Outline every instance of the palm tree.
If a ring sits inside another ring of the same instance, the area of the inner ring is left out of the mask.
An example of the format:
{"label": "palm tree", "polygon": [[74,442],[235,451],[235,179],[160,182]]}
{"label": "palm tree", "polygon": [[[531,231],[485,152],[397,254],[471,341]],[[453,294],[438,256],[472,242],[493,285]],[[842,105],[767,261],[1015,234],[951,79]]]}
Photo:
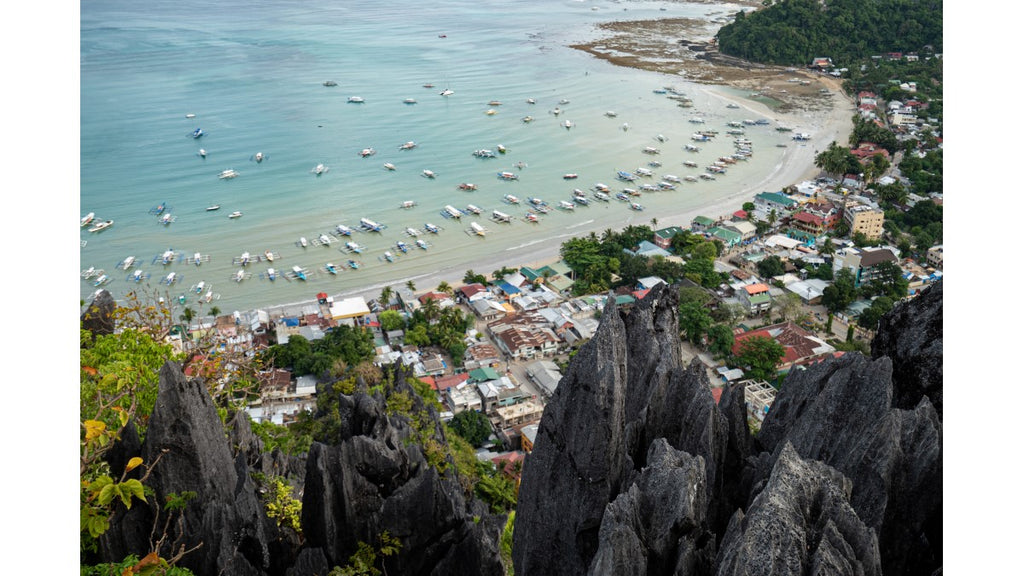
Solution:
{"label": "palm tree", "polygon": [[658,221],[656,217],[655,217],[651,219],[651,222],[652,228],[656,230],[658,225]]}
{"label": "palm tree", "polygon": [[819,253],[823,256],[831,256],[835,254],[836,250],[834,245],[830,238],[826,238],[819,249]]}
{"label": "palm tree", "polygon": [[776,221],[777,221],[778,217],[777,213],[775,209],[772,209],[768,215],[768,222],[770,227],[774,227]]}
{"label": "palm tree", "polygon": [[416,288],[414,283],[412,279],[406,282],[407,289],[408,288],[411,292],[415,292]]}
{"label": "palm tree", "polygon": [[454,291],[452,287],[445,281],[441,281],[437,287],[437,291],[444,293],[450,296],[453,295]]}
{"label": "palm tree", "polygon": [[189,323],[191,322],[195,315],[194,311],[189,307],[183,308],[182,314],[178,317],[182,322]]}
{"label": "palm tree", "polygon": [[390,302],[392,297],[394,293],[393,289],[389,286],[385,286],[382,290],[380,296],[381,305],[385,309],[389,309]]}
{"label": "palm tree", "polygon": [[432,298],[426,298],[423,303],[423,308],[422,306],[423,313],[428,322],[432,322],[440,316],[440,307],[436,299]]}
{"label": "palm tree", "polygon": [[220,308],[217,306],[212,306],[209,311],[210,314],[215,317],[219,316],[220,312],[221,312]]}

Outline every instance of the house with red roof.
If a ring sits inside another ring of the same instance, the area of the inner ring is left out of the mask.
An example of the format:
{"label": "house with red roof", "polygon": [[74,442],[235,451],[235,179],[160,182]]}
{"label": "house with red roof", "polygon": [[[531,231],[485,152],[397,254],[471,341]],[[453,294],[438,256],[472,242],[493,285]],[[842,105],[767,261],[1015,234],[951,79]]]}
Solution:
{"label": "house with red roof", "polygon": [[740,351],[742,342],[754,337],[768,337],[784,347],[785,353],[778,366],[780,373],[798,365],[804,365],[822,360],[834,354],[836,349],[821,339],[792,322],[784,322],[740,334],[735,336],[732,352],[737,355]]}

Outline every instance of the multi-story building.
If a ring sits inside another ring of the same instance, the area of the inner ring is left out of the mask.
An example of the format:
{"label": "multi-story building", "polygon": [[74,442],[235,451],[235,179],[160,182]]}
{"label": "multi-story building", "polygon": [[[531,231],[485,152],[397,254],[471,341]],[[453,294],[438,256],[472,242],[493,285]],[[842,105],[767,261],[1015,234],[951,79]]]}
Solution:
{"label": "multi-story building", "polygon": [[943,245],[934,246],[928,249],[926,257],[928,264],[940,270],[943,268]]}
{"label": "multi-story building", "polygon": [[843,214],[843,218],[849,227],[851,236],[855,233],[860,232],[870,239],[878,238],[882,235],[884,220],[884,212],[880,209],[865,205],[859,204],[850,204],[845,207]]}

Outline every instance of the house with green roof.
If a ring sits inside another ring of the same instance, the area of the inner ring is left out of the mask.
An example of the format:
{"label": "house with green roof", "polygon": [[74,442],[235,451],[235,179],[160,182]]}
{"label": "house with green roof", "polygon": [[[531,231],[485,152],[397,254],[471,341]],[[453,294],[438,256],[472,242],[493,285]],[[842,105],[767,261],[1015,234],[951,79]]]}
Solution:
{"label": "house with green roof", "polygon": [[574,283],[574,281],[571,277],[572,270],[564,260],[558,260],[560,261],[535,269],[524,267],[520,269],[520,273],[531,283],[539,279],[543,281],[548,287],[560,293],[565,293],[569,291]]}
{"label": "house with green roof", "polygon": [[654,244],[661,248],[666,249],[670,247],[672,238],[677,235],[684,233],[686,231],[677,226],[671,226],[654,231]]}
{"label": "house with green roof", "polygon": [[703,233],[714,226],[716,222],[712,219],[704,216],[696,216],[691,223],[691,231],[699,233]]}
{"label": "house with green roof", "polygon": [[501,377],[492,367],[481,367],[469,372],[469,383],[485,382],[493,380],[497,380]]}
{"label": "house with green roof", "polygon": [[789,211],[797,207],[800,204],[795,200],[781,193],[775,192],[764,192],[757,194],[754,198],[755,209],[768,213],[772,210],[781,211]]}
{"label": "house with green roof", "polygon": [[720,240],[725,244],[726,248],[730,248],[738,244],[742,241],[742,237],[740,233],[720,227],[715,227],[708,230],[707,233],[711,238]]}

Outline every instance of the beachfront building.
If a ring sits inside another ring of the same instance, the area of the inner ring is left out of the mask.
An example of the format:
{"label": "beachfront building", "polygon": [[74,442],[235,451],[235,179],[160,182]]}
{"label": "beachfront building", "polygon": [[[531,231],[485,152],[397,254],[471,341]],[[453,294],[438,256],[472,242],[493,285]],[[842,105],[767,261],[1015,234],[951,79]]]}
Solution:
{"label": "beachfront building", "polygon": [[854,203],[846,206],[843,212],[843,219],[847,224],[849,228],[851,236],[856,233],[862,233],[869,239],[875,239],[880,237],[883,231],[884,217],[884,212],[880,209],[866,205]]}
{"label": "beachfront building", "polygon": [[740,236],[740,240],[743,242],[753,239],[757,233],[757,229],[754,224],[747,220],[733,220],[733,221],[723,225],[722,228],[738,233]]}
{"label": "beachfront building", "polygon": [[763,192],[758,194],[754,197],[755,211],[765,214],[769,214],[773,209],[780,216],[791,211],[799,206],[798,202],[782,193],[774,192]]}
{"label": "beachfront building", "polygon": [[668,249],[671,245],[671,241],[674,236],[681,234],[686,231],[676,225],[664,228],[654,231],[654,244],[663,249]]}
{"label": "beachfront building", "polygon": [[371,312],[364,298],[362,297],[352,297],[333,302],[330,306],[330,314],[332,319],[339,324],[356,325],[362,325],[366,319],[370,316]]}
{"label": "beachfront building", "polygon": [[712,219],[705,216],[696,216],[691,223],[691,230],[696,233],[704,233],[711,228],[715,226],[715,220]]}

